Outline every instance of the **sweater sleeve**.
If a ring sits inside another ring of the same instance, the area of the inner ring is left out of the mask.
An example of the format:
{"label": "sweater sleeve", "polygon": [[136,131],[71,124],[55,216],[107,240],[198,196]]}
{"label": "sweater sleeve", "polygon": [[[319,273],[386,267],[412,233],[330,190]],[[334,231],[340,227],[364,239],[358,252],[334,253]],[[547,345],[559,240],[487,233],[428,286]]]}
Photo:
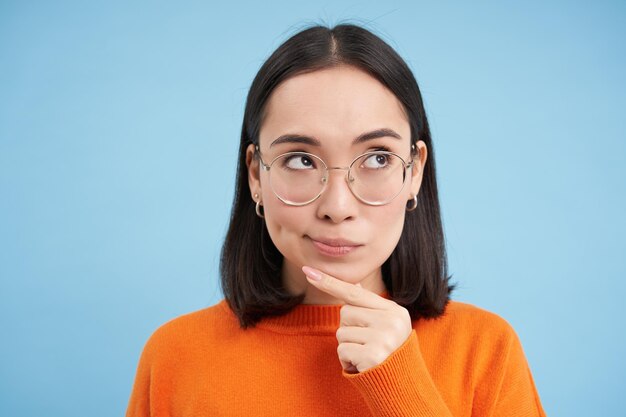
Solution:
{"label": "sweater sleeve", "polygon": [[361,393],[368,405],[373,415],[377,417],[399,417],[403,416],[422,417],[451,417],[452,415],[436,387],[431,377],[420,350],[416,332],[414,329],[405,342],[382,363],[361,373],[351,374],[343,371],[343,376],[349,380]]}
{"label": "sweater sleeve", "polygon": [[[432,378],[421,353],[416,333],[414,329],[405,343],[380,364],[361,373],[351,374],[343,371],[343,376],[349,380],[361,393],[372,413],[375,417],[408,416],[428,416],[451,417],[452,413],[441,396]],[[534,382],[518,337],[512,328],[507,325],[500,333],[501,351],[497,343],[489,346],[497,351],[489,349],[482,352],[488,364],[483,370],[476,369],[474,373],[483,375],[475,383],[471,416],[506,417],[545,417]],[[473,363],[478,366],[479,361]]]}
{"label": "sweater sleeve", "polygon": [[[500,372],[498,378],[494,380],[495,386],[483,396],[477,393],[472,415],[479,416],[502,417],[546,417],[543,409],[526,359],[519,339],[513,328],[509,327],[508,342]],[[482,396],[490,399],[482,408],[479,400]]]}
{"label": "sweater sleeve", "polygon": [[150,402],[151,358],[151,347],[149,341],[145,346],[140,357],[134,382],[127,408],[126,417],[150,417]]}

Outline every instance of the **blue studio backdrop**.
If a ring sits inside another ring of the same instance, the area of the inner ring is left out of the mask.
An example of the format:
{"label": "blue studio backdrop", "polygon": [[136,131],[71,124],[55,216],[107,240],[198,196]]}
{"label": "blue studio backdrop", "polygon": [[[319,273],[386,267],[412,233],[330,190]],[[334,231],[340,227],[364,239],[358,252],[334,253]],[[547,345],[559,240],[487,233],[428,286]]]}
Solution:
{"label": "blue studio backdrop", "polygon": [[174,317],[215,304],[222,298],[218,274],[219,255],[232,201],[238,143],[246,91],[264,59],[285,39],[310,23],[336,24],[345,20],[365,25],[388,41],[407,60],[421,87],[432,130],[451,273],[458,286],[453,298],[496,312],[512,324],[521,340],[548,416],[623,416],[623,393],[626,388],[625,283],[626,143],[626,2],[512,2],[333,1],[296,4],[292,1],[242,2],[0,1],[0,416],[111,416],[124,415],[142,347],[155,329]]}

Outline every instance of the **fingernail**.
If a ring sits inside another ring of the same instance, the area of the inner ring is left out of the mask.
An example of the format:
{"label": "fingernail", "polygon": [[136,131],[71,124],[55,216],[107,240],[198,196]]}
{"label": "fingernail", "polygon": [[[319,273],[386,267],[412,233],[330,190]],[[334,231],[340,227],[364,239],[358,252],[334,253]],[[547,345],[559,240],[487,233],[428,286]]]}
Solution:
{"label": "fingernail", "polygon": [[306,275],[308,277],[313,280],[318,281],[320,281],[322,276],[320,272],[312,268],[307,266],[302,266],[302,270]]}

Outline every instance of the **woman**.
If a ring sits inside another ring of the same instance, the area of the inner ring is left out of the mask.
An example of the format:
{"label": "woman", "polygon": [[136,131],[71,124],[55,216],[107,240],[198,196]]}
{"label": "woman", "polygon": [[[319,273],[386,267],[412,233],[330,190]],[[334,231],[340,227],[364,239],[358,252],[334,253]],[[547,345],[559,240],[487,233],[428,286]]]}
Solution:
{"label": "woman", "polygon": [[221,281],[225,298],[217,305],[179,317],[160,327],[148,340],[141,357],[126,416],[314,415],[319,416],[539,416],[544,415],[520,342],[512,328],[496,315],[470,305],[451,300],[430,133],[418,86],[407,65],[390,46],[368,31],[354,25],[340,25],[333,28],[311,27],[290,38],[271,55],[254,79],[247,100],[242,131],[234,207],[221,258]]}

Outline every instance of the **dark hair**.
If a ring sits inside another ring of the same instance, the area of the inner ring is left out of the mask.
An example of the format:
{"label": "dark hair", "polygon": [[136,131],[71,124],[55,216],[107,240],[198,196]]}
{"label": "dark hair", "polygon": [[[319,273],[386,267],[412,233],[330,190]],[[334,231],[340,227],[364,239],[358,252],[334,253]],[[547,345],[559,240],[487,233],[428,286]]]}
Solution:
{"label": "dark hair", "polygon": [[434,153],[428,124],[418,85],[410,69],[401,57],[384,41],[364,28],[349,24],[342,24],[331,28],[320,26],[310,27],[296,34],[280,45],[262,66],[253,81],[247,99],[241,135],[235,193],[229,227],[222,250],[220,264],[221,284],[225,299],[238,318],[242,328],[252,326],[265,316],[285,314],[304,299],[304,295],[293,296],[285,290],[281,277],[282,255],[272,242],[263,220],[255,214],[255,203],[250,196],[246,160],[246,150],[250,143],[257,144],[267,102],[274,89],[282,82],[295,75],[340,65],[351,65],[368,73],[388,88],[402,103],[409,120],[412,144],[424,141],[430,155],[425,165],[416,210],[406,214],[402,233],[396,248],[382,266],[383,280],[391,299],[406,308],[413,319],[437,317],[443,313],[453,287],[447,274],[447,262],[436,180]]}

